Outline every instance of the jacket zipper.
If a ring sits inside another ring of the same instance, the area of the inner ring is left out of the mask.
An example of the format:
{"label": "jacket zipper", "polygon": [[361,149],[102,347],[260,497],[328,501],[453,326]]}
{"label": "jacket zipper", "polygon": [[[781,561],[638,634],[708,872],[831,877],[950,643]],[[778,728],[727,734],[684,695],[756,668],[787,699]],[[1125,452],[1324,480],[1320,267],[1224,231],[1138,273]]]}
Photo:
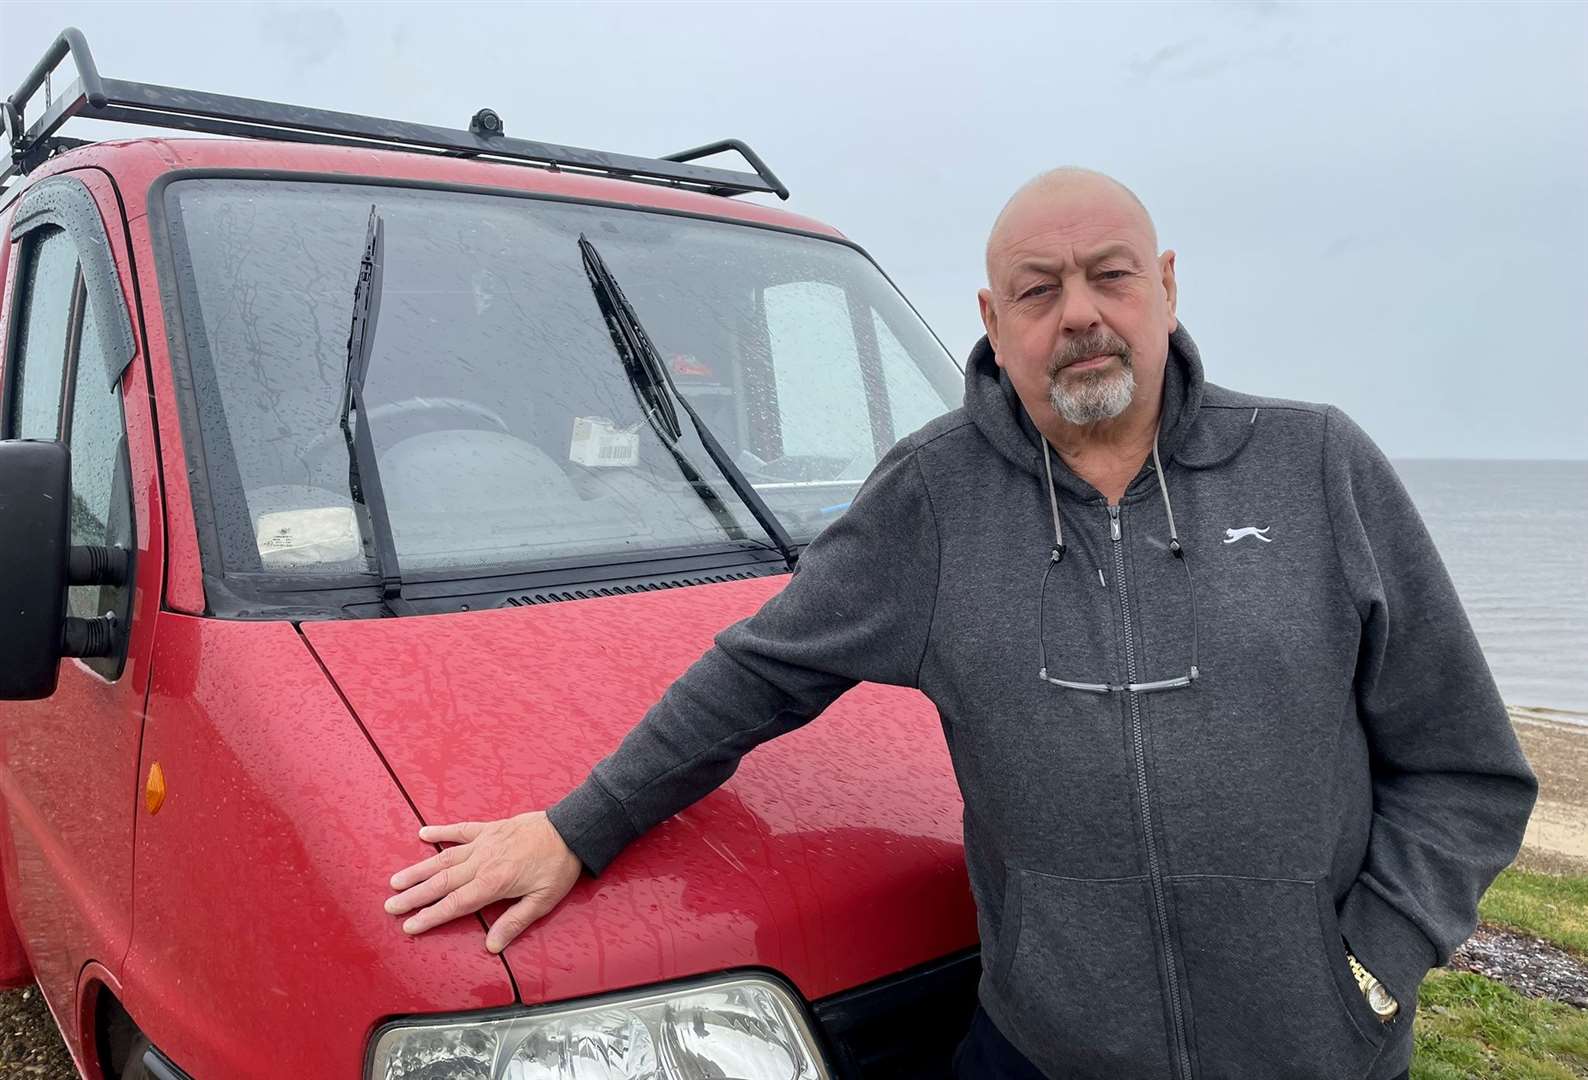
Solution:
{"label": "jacket zipper", "polygon": [[[1149,877],[1161,941],[1166,959],[1175,1045],[1183,1080],[1191,1080],[1192,1075],[1186,1041],[1178,971],[1178,962],[1169,933],[1164,888],[1153,827],[1146,771],[1143,728],[1138,694],[1126,691],[1131,718],[1132,747],[1147,850]],[[1108,506],[1111,536],[1124,630],[1127,682],[1136,682],[1137,676],[1125,573],[1120,514],[1118,504]]]}

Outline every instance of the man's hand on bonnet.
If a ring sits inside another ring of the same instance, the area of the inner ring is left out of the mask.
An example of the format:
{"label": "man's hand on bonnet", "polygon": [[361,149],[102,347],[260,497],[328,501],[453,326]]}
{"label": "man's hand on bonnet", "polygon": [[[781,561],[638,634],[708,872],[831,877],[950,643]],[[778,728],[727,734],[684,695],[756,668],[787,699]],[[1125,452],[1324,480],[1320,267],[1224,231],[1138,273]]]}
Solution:
{"label": "man's hand on bonnet", "polygon": [[454,844],[435,855],[396,873],[389,882],[396,893],[385,902],[385,911],[396,916],[421,908],[403,923],[404,932],[414,935],[459,917],[469,915],[498,900],[517,899],[491,926],[486,939],[487,950],[498,954],[529,925],[553,909],[574,886],[583,868],[577,856],[569,849],[543,810],[494,821],[425,826],[418,831],[421,841]]}

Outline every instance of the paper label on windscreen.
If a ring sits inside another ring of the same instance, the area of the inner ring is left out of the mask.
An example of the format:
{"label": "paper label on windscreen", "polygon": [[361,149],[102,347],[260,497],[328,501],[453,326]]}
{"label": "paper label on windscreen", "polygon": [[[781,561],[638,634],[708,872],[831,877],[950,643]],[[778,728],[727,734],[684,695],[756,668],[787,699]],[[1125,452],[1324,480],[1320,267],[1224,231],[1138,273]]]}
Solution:
{"label": "paper label on windscreen", "polygon": [[621,467],[638,465],[639,460],[639,423],[628,429],[618,428],[606,417],[575,417],[568,459],[574,463],[594,467]]}
{"label": "paper label on windscreen", "polygon": [[259,516],[256,540],[262,563],[266,568],[296,567],[318,563],[339,562],[358,557],[363,550],[353,509],[349,507],[327,507],[263,513]]}

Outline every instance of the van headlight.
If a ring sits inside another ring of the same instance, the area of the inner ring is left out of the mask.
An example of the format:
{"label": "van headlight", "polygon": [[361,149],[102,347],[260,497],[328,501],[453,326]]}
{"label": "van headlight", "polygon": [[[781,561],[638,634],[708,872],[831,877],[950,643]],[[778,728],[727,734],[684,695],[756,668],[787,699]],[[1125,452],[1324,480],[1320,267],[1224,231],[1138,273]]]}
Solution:
{"label": "van headlight", "polygon": [[596,999],[488,1019],[413,1020],[393,1023],[377,1031],[367,1080],[702,1080],[713,1076],[739,1080],[831,1080],[801,1007],[790,993],[771,979],[735,976],[697,985]]}

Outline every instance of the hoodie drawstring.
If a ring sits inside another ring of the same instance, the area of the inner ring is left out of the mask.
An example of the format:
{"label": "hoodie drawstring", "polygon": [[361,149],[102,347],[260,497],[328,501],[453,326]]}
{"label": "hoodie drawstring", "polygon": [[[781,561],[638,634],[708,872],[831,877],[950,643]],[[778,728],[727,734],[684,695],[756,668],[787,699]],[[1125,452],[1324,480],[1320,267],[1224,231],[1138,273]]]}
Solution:
{"label": "hoodie drawstring", "polygon": [[1062,531],[1059,512],[1057,504],[1051,467],[1049,445],[1045,437],[1039,431],[1039,438],[1043,441],[1044,462],[1047,478],[1047,488],[1055,533],[1055,543],[1050,561],[1055,562],[1061,561],[1065,553],[1065,546],[1062,540]]}
{"label": "hoodie drawstring", "polygon": [[[1055,535],[1055,542],[1051,561],[1061,561],[1066,551],[1062,538],[1062,528],[1051,467],[1051,450],[1047,439],[1039,434],[1043,444],[1044,466],[1047,478],[1047,489]],[[1178,539],[1170,498],[1161,464],[1158,441],[1158,430],[1155,429],[1152,453],[1155,473],[1165,507],[1170,536],[1169,551],[1178,558],[1183,558],[1183,549]]]}
{"label": "hoodie drawstring", "polygon": [[[1179,541],[1174,520],[1171,500],[1162,466],[1158,442],[1159,430],[1155,428],[1152,455],[1154,470],[1166,512],[1169,534],[1169,551],[1181,564],[1185,571],[1190,600],[1191,624],[1191,662],[1189,680],[1164,680],[1168,684],[1182,685],[1195,680],[1199,676],[1198,657],[1198,634],[1194,584],[1183,546]],[[1038,431],[1043,447],[1044,467],[1047,479],[1047,491],[1055,534],[1055,540],[1050,559],[1049,570],[1065,556],[1066,548],[1063,542],[1061,520],[1051,466],[1051,450],[1049,441]],[[1096,689],[1137,689],[1130,686],[1101,686]],[[1159,689],[1158,684],[1141,684],[1140,689]],[[1044,660],[1041,676],[1047,678]],[[1044,594],[1046,585],[1046,574],[1044,574]]]}

